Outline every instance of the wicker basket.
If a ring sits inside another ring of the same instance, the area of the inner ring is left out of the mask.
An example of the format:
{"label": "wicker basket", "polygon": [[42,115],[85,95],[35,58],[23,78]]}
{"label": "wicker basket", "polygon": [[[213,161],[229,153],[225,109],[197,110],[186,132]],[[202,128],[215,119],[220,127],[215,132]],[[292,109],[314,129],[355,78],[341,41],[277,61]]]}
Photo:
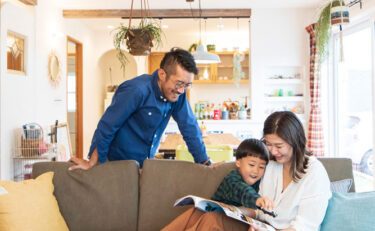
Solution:
{"label": "wicker basket", "polygon": [[33,126],[36,128],[24,128],[24,133],[21,137],[21,152],[22,156],[27,157],[39,156],[40,155],[39,148],[40,146],[43,142],[44,133],[43,129],[40,125],[35,123],[30,123],[32,124],[28,124],[25,126]]}

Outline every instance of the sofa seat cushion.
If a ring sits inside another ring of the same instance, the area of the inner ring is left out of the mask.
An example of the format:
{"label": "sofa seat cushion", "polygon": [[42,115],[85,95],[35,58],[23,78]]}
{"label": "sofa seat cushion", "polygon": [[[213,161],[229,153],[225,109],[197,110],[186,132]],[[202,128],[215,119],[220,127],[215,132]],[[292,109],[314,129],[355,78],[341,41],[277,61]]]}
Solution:
{"label": "sofa seat cushion", "polygon": [[63,162],[44,162],[34,164],[32,176],[35,177],[45,172],[50,171],[56,172],[53,181],[55,188],[54,193],[58,202],[61,212],[68,226],[70,231],[81,231],[85,230],[96,231],[136,230],[138,210],[138,191],[139,177],[138,164],[134,161],[113,161],[97,165],[88,170],[77,170],[69,171],[68,168],[74,164]]}
{"label": "sofa seat cushion", "polygon": [[58,204],[54,195],[53,194],[54,187],[52,181],[54,173],[52,172],[42,174],[36,179],[27,180],[20,182],[4,181],[0,181],[0,230],[4,231],[7,230],[18,231],[29,230],[48,231],[52,230],[57,231],[68,231],[68,228],[59,210]]}
{"label": "sofa seat cushion", "polygon": [[145,231],[159,230],[165,226],[190,207],[188,206],[174,208],[173,205],[176,200],[188,194],[209,198],[213,195],[225,176],[233,169],[235,169],[235,164],[232,162],[224,164],[214,168],[209,167],[202,165],[184,161],[172,160],[157,160],[148,159],[144,163],[140,181],[140,199],[139,210],[138,231]]}

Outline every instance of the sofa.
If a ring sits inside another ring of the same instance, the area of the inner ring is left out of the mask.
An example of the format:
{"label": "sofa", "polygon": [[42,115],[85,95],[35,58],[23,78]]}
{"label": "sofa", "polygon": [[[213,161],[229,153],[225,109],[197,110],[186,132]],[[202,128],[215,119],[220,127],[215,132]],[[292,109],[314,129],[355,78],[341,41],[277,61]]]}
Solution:
{"label": "sofa", "polygon": [[[190,194],[208,198],[212,196],[226,174],[236,167],[234,163],[230,162],[214,168],[188,162],[175,160],[163,160],[149,159],[144,162],[142,174],[139,174],[139,165],[134,161],[116,161],[100,164],[88,170],[67,170],[73,163],[59,162],[43,162],[34,164],[32,174],[33,179],[47,171],[53,171],[54,194],[57,200],[60,211],[71,231],[97,231],[134,230],[146,231],[159,230],[187,209],[189,206],[179,207],[172,207],[177,198]],[[343,158],[319,158],[326,168],[331,181],[336,181],[344,179],[353,179],[351,160]],[[355,192],[355,185],[351,184],[350,191]]]}

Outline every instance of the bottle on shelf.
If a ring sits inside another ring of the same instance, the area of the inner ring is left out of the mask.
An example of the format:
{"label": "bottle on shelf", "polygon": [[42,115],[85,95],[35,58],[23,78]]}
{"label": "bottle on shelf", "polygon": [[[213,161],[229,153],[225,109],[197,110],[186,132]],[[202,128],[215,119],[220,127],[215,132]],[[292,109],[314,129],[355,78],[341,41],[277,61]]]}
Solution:
{"label": "bottle on shelf", "polygon": [[207,135],[207,128],[205,124],[204,125],[204,121],[202,121],[202,123],[200,127],[201,131],[203,137],[206,137]]}

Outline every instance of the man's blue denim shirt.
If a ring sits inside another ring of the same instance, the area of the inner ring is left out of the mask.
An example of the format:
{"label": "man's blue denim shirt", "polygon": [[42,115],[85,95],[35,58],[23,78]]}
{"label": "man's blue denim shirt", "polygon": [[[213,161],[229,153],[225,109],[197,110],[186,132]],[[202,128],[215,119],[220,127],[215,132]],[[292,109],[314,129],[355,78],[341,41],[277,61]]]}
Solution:
{"label": "man's blue denim shirt", "polygon": [[118,160],[137,160],[142,168],[145,158],[153,158],[158,147],[160,139],[168,123],[171,116],[177,123],[180,131],[188,147],[189,152],[193,154],[195,162],[202,162],[208,159],[203,141],[201,132],[193,112],[187,99],[186,92],[180,96],[176,102],[172,103],[167,100],[162,94],[158,85],[158,70],[151,75],[145,74],[124,82],[120,85],[115,93],[111,104],[107,109],[99,122],[93,137],[89,153],[90,158],[94,149],[97,148],[100,163],[104,163],[107,159],[111,161]]}

